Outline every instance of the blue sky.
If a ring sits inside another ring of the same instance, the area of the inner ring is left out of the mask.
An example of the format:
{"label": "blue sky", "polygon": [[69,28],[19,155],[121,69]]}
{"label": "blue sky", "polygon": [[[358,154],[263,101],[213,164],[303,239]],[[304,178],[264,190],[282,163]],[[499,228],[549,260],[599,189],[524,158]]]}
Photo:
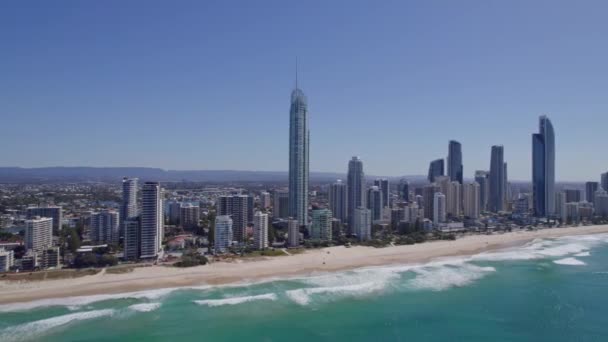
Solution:
{"label": "blue sky", "polygon": [[450,138],[462,142],[465,177],[471,177],[475,169],[489,169],[491,144],[504,144],[510,179],[530,179],[531,135],[537,128],[539,114],[549,114],[557,135],[556,177],[560,180],[595,180],[608,169],[606,130],[608,126],[608,1],[200,1],[0,1],[0,68],[1,166],[145,166],[180,169],[286,170],[288,165],[288,126],[289,96],[294,84],[295,56],[300,60],[300,85],[308,97],[311,138],[311,171],[344,171],[352,154],[362,156],[366,173],[391,176],[426,173],[429,161],[446,156]]}

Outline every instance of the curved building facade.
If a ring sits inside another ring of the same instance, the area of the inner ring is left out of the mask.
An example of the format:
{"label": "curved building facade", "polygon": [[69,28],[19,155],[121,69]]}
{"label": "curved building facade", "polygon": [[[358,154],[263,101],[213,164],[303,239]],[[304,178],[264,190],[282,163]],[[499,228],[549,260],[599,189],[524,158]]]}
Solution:
{"label": "curved building facade", "polygon": [[307,115],[308,115],[307,104],[307,99],[303,92],[298,88],[296,83],[296,87],[292,92],[291,96],[290,117],[289,154],[289,215],[298,221],[300,225],[308,225],[308,198],[309,176],[309,135]]}

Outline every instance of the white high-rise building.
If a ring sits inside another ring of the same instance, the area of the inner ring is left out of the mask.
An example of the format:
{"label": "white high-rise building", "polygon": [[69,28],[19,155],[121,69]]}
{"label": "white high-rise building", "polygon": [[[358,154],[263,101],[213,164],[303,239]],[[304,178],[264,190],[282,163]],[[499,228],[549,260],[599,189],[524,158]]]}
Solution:
{"label": "white high-rise building", "polygon": [[437,191],[434,195],[434,202],[433,207],[434,211],[433,216],[433,223],[436,225],[446,222],[446,198],[444,194]]}
{"label": "white high-rise building", "polygon": [[360,207],[355,210],[354,231],[360,241],[366,241],[371,239],[372,214],[371,210],[363,207]]}
{"label": "white high-rise building", "polygon": [[453,181],[448,184],[448,190],[446,198],[446,205],[447,205],[446,209],[447,213],[455,217],[459,217],[462,212],[462,185],[457,181]]}
{"label": "white high-rise building", "polygon": [[254,240],[254,248],[260,250],[268,248],[269,243],[268,240],[268,214],[257,211],[254,215],[254,230],[253,234]]}
{"label": "white high-rise building", "polygon": [[332,240],[332,214],[331,210],[327,209],[320,209],[312,211],[312,217],[311,238],[314,239],[328,241]]}
{"label": "white high-rise building", "polygon": [[569,223],[578,223],[580,219],[579,212],[579,203],[577,202],[572,202],[570,203],[566,203],[565,207],[566,209],[566,221]]}
{"label": "white high-rise building", "polygon": [[594,204],[595,210],[595,215],[603,217],[608,217],[608,192],[602,189],[599,189],[599,190],[595,192]]}
{"label": "white high-rise building", "polygon": [[480,215],[480,196],[480,186],[476,181],[471,183],[464,183],[463,202],[464,216],[473,219],[477,219]]}
{"label": "white high-rise building", "polygon": [[5,248],[0,248],[0,273],[4,272],[8,272],[10,269],[14,264],[14,253],[11,249],[10,251],[3,249]]}
{"label": "white high-rise building", "polygon": [[330,185],[329,194],[329,207],[333,214],[335,218],[341,221],[341,223],[345,223],[348,215],[347,210],[347,185],[340,180],[336,180],[338,181]]}
{"label": "white high-rise building", "polygon": [[289,247],[295,247],[299,246],[300,242],[300,238],[299,225],[298,221],[294,219],[289,219],[288,222],[288,243]]}
{"label": "white high-rise building", "polygon": [[214,245],[215,249],[215,253],[223,253],[227,252],[229,248],[232,244],[233,238],[233,220],[227,215],[221,215],[216,217],[215,224],[214,238],[215,240]]}
{"label": "white high-rise building", "polygon": [[117,245],[119,242],[119,235],[120,231],[119,222],[119,213],[113,210],[105,210],[91,214],[90,223],[90,228],[91,230],[90,237],[93,242],[100,244],[113,244]]}
{"label": "white high-rise building", "polygon": [[157,258],[162,251],[162,243],[164,232],[164,223],[162,199],[162,189],[158,182],[145,182],[142,191],[142,206],[140,234],[140,258]]}
{"label": "white high-rise building", "polygon": [[124,231],[123,223],[125,220],[129,220],[133,219],[138,216],[137,200],[138,180],[137,178],[129,178],[125,177],[122,181],[122,202],[120,208],[120,220],[119,222],[121,231]]}
{"label": "white high-rise building", "polygon": [[53,219],[49,217],[38,217],[38,216],[25,221],[25,246],[27,250],[32,250],[37,253],[42,253],[46,249],[52,247],[53,223]]}
{"label": "white high-rise building", "polygon": [[61,229],[63,217],[62,216],[62,207],[58,206],[48,205],[43,205],[36,207],[29,207],[26,209],[27,219],[31,219],[36,217],[53,218],[53,230],[59,232]]}

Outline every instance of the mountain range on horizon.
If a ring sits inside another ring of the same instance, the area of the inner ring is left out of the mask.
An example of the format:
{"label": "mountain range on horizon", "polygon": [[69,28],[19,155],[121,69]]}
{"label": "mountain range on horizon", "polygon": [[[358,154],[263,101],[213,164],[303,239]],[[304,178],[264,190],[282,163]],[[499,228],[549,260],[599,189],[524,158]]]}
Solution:
{"label": "mountain range on horizon", "polygon": [[[287,182],[288,171],[254,171],[232,170],[168,170],[150,167],[66,167],[58,166],[54,167],[24,168],[20,167],[0,167],[0,182],[7,183],[16,183],[39,182],[44,183],[80,181],[116,182],[123,177],[136,177],[144,181],[177,182],[185,181],[198,182]],[[311,181],[320,182],[327,182],[339,179],[345,180],[347,173],[327,172],[310,172]],[[410,181],[424,181],[426,176],[416,175],[397,177],[386,177],[369,175],[370,179],[377,178],[387,178],[393,180],[398,180],[404,178]]]}

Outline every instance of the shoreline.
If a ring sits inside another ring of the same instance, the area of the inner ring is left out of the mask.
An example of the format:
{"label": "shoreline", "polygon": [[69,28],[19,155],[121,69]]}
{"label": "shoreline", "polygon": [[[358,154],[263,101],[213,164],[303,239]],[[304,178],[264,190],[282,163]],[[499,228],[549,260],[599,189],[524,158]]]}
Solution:
{"label": "shoreline", "polygon": [[0,304],[9,304],[81,296],[106,295],[172,288],[212,285],[223,285],[276,280],[309,275],[319,272],[335,272],[367,267],[425,263],[439,258],[465,256],[519,246],[539,238],[556,238],[565,236],[586,235],[608,233],[608,225],[545,229],[534,231],[518,231],[488,235],[468,235],[453,241],[436,241],[419,244],[392,246],[380,248],[357,246],[349,248],[338,246],[311,250],[289,256],[262,257],[256,260],[229,262],[217,262],[202,266],[187,268],[178,268],[163,266],[154,266],[135,268],[132,272],[111,274],[103,271],[93,275],[78,278],[19,282],[0,281]]}

